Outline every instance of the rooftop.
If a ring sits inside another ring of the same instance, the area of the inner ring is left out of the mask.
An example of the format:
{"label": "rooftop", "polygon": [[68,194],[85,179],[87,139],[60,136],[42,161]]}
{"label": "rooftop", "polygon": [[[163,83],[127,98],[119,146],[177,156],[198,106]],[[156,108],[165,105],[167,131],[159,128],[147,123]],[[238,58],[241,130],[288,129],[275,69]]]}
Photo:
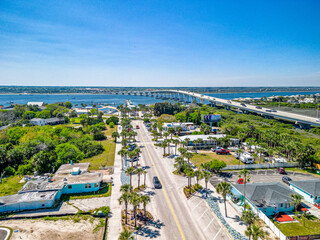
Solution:
{"label": "rooftop", "polygon": [[206,140],[204,141],[210,140],[209,137],[216,138],[217,138],[217,139],[226,137],[226,135],[224,134],[217,134],[213,135],[187,135],[179,137],[180,140],[183,141],[187,138],[191,139],[189,140],[191,141],[195,141],[193,140],[199,139]]}
{"label": "rooftop", "polygon": [[[273,207],[277,204],[284,203],[292,203],[291,194],[297,194],[288,187],[281,183],[277,182],[275,183],[250,183],[246,184],[246,198],[252,203],[258,207]],[[234,184],[234,186],[242,195],[244,192],[244,184]]]}
{"label": "rooftop", "polygon": [[290,181],[290,184],[297,187],[313,196],[320,196],[320,180],[316,179],[312,180],[308,180],[298,181]]}
{"label": "rooftop", "polygon": [[8,204],[12,204],[22,202],[38,201],[47,200],[53,200],[58,191],[46,191],[44,192],[28,192],[21,194],[17,194],[6,196],[0,197],[0,205]]}

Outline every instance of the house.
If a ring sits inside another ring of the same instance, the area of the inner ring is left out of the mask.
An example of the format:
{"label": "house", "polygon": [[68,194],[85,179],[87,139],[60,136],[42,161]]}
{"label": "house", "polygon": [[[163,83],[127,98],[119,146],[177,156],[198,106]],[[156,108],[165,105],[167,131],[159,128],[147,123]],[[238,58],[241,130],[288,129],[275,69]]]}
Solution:
{"label": "house", "polygon": [[30,123],[34,125],[41,126],[48,125],[52,125],[61,124],[65,122],[64,118],[52,118],[44,119],[38,118],[34,118],[30,120]]}
{"label": "house", "polygon": [[168,131],[169,128],[173,128],[176,129],[177,127],[181,127],[182,129],[182,131],[187,131],[196,129],[195,128],[194,123],[190,122],[182,123],[177,122],[173,122],[171,123],[164,123],[163,126],[164,131]]}
{"label": "house", "polygon": [[[227,136],[224,134],[217,134],[213,135],[187,135],[179,137],[180,142],[185,141],[185,139],[189,139],[189,141],[187,145],[185,146],[189,147],[193,147],[202,148],[211,147],[215,145],[220,141],[218,140]],[[199,143],[195,144],[194,141],[200,139],[202,140],[202,143]]]}
{"label": "house", "polygon": [[320,203],[320,179],[316,179],[312,180],[295,181],[291,181],[289,182],[290,186],[290,190],[291,189],[302,196],[303,196],[304,199],[313,204],[316,203]]}
{"label": "house", "polygon": [[294,205],[292,202],[291,195],[296,193],[288,187],[281,183],[277,182],[271,183],[256,183],[238,184],[234,184],[232,191],[234,199],[238,199],[243,202],[244,194],[244,190],[245,192],[246,202],[252,207],[258,209],[268,216],[270,216],[280,212],[289,212],[294,211]]}
{"label": "house", "polygon": [[62,194],[70,194],[99,191],[103,176],[101,173],[94,173],[88,172],[89,163],[73,163],[69,164],[62,164],[53,177],[44,176],[36,180],[30,180],[21,188],[17,194],[1,197],[0,198],[0,212],[13,212],[51,207],[61,198]]}
{"label": "house", "polygon": [[30,106],[36,106],[40,107],[44,106],[44,102],[28,102],[27,105]]}

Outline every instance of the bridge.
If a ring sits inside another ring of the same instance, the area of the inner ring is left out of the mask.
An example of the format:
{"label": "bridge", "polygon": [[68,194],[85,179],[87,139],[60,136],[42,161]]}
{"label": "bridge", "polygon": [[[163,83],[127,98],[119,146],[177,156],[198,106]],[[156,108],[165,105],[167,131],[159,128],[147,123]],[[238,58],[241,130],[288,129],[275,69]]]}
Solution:
{"label": "bridge", "polygon": [[149,96],[154,97],[161,99],[171,99],[176,101],[185,102],[196,102],[198,101],[203,104],[208,103],[212,104],[213,106],[220,105],[224,106],[228,111],[232,107],[240,110],[245,113],[249,113],[249,112],[258,114],[267,118],[273,118],[280,119],[288,121],[293,121],[302,128],[310,128],[310,126],[315,126],[320,127],[320,120],[316,118],[288,112],[275,110],[270,109],[249,104],[240,103],[235,101],[218,98],[205,95],[198,93],[194,93],[189,91],[173,90],[156,90],[158,91],[141,92],[137,92],[133,95]]}

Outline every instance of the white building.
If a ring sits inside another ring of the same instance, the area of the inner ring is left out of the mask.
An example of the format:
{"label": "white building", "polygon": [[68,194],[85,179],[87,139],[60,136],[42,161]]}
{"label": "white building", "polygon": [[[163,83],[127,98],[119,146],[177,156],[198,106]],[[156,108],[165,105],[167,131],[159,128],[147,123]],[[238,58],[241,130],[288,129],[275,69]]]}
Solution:
{"label": "white building", "polygon": [[176,129],[177,127],[181,127],[182,129],[182,131],[187,131],[196,129],[195,128],[194,123],[190,122],[183,123],[177,122],[174,122],[170,123],[164,123],[163,125],[163,129],[166,131],[168,131],[169,128],[173,128]]}
{"label": "white building", "polygon": [[40,107],[44,106],[44,102],[28,102],[27,105],[30,106],[36,106]]}
{"label": "white building", "polygon": [[34,118],[30,120],[30,123],[34,125],[40,126],[49,125],[53,125],[60,124],[64,123],[64,118],[52,118],[44,119],[38,118]]}
{"label": "white building", "polygon": [[[189,139],[187,146],[192,147],[198,146],[196,147],[199,148],[203,148],[210,147],[217,144],[218,143],[220,138],[222,138],[226,137],[226,134],[217,134],[213,135],[187,135],[179,137],[180,142],[185,141],[185,139]],[[200,139],[203,141],[200,143],[195,144],[194,141]]]}

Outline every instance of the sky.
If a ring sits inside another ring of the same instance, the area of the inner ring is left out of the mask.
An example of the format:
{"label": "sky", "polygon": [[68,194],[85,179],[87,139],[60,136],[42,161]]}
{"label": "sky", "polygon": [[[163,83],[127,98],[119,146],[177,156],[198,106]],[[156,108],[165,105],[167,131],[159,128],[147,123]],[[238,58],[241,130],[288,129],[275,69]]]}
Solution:
{"label": "sky", "polygon": [[191,86],[195,87],[272,86],[320,86],[320,1],[316,0],[263,0],[255,1],[223,0],[198,1],[146,0],[127,1],[117,0],[57,0],[53,1],[23,0],[0,0],[0,85],[47,86],[139,86],[168,87]]}

